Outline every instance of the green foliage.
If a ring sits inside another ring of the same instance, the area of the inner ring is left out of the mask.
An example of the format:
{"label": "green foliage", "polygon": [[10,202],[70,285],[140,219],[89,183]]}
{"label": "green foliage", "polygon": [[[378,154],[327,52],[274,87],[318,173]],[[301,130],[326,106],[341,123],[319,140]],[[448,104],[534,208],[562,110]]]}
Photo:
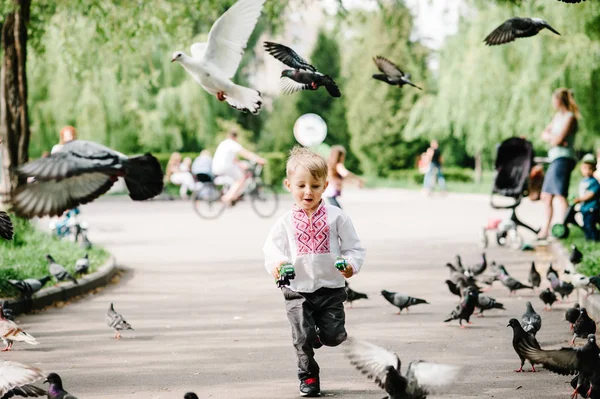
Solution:
{"label": "green foliage", "polygon": [[570,225],[570,235],[565,239],[561,240],[561,243],[570,251],[573,244],[584,254],[582,262],[577,268],[580,273],[589,276],[595,276],[600,274],[600,243],[586,240],[582,231],[575,226]]}
{"label": "green foliage", "polygon": [[360,160],[363,171],[369,175],[387,176],[392,170],[412,167],[415,156],[422,147],[424,142],[407,140],[402,131],[414,102],[423,94],[418,90],[411,87],[400,88],[390,86],[372,79],[371,75],[378,72],[370,57],[377,55],[385,56],[402,67],[407,72],[411,73],[413,81],[424,87],[427,94],[426,58],[429,52],[419,44],[409,40],[412,27],[412,18],[408,9],[402,3],[391,7],[383,7],[381,11],[367,12],[354,12],[348,16],[345,29],[340,29],[340,42],[344,42],[343,63],[343,74],[346,82],[344,92],[347,108],[346,113],[351,139],[351,148]]}
{"label": "green foliage", "polygon": [[286,177],[286,170],[287,154],[282,152],[273,152],[269,153],[261,153],[262,158],[268,160],[263,169],[263,178],[266,183],[272,185],[276,188],[280,188],[283,183],[283,181]]}
{"label": "green foliage", "polygon": [[73,273],[76,260],[84,256],[86,252],[89,253],[91,271],[95,270],[107,261],[109,254],[102,248],[95,245],[89,250],[81,249],[78,245],[67,240],[61,240],[46,232],[37,229],[33,223],[27,220],[11,215],[15,231],[13,241],[0,240],[0,253],[2,253],[2,262],[0,266],[0,297],[9,297],[17,294],[11,286],[7,284],[6,279],[40,278],[48,275],[48,264],[45,258],[45,254],[51,254],[57,262],[64,266]]}
{"label": "green foliage", "polygon": [[[600,45],[596,33],[600,28],[589,24],[600,16],[600,5],[596,2],[586,2],[575,7],[553,1],[538,0],[517,3],[521,5],[498,5],[484,1],[473,1],[471,5],[477,8],[461,21],[458,34],[448,39],[441,51],[437,92],[423,97],[416,104],[403,132],[409,137],[452,136],[463,142],[470,156],[481,152],[489,165],[493,159],[495,144],[510,136],[525,136],[533,141],[539,151],[544,151],[547,147],[541,142],[540,133],[552,119],[551,96],[553,90],[561,86],[573,88],[583,115],[576,143],[581,148],[590,148],[599,142],[600,117],[598,96],[600,69]],[[541,16],[564,35],[558,37],[545,29],[533,38],[519,39],[510,44],[496,47],[487,47],[481,42],[492,29],[514,15]]]}

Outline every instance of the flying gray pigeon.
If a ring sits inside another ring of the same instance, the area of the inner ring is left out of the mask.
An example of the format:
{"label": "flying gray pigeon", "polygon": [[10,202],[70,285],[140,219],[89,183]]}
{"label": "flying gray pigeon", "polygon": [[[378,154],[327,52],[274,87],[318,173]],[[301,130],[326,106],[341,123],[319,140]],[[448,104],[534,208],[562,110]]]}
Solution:
{"label": "flying gray pigeon", "polygon": [[12,240],[14,232],[13,229],[13,225],[11,220],[7,213],[3,211],[0,211],[0,238],[2,238],[8,240]]}
{"label": "flying gray pigeon", "polygon": [[399,308],[398,315],[401,314],[402,309],[407,309],[407,313],[409,307],[420,304],[430,304],[426,300],[412,297],[407,295],[403,295],[395,292],[389,292],[385,290],[382,290],[381,293],[388,302],[395,306]]}
{"label": "flying gray pigeon", "polygon": [[519,357],[521,362],[519,369],[515,370],[515,372],[523,372],[523,367],[525,360],[529,360],[531,364],[532,368],[530,371],[535,372],[535,362],[528,357],[523,349],[524,344],[533,348],[540,349],[540,345],[539,344],[534,336],[525,332],[517,319],[511,318],[507,327],[512,327],[513,331],[513,339],[512,343],[515,351]]}
{"label": "flying gray pigeon", "polygon": [[194,43],[191,47],[191,57],[180,51],[173,53],[171,61],[180,63],[185,70],[209,93],[216,96],[219,101],[225,101],[233,108],[244,112],[259,113],[262,105],[261,92],[236,84],[231,81],[237,71],[249,39],[257,23],[266,0],[239,0],[228,9],[213,25],[210,30],[207,43]]}
{"label": "flying gray pigeon", "polygon": [[18,215],[29,218],[36,216],[60,216],[65,211],[90,202],[107,192],[120,177],[124,177],[131,199],[138,201],[147,200],[163,192],[163,172],[157,159],[149,153],[141,156],[129,157],[99,144],[81,140],[74,140],[64,145],[61,150],[47,157],[36,160],[19,167],[18,172],[21,176],[31,176],[35,178],[33,182],[17,187],[12,202],[13,209]]}
{"label": "flying gray pigeon", "polygon": [[346,302],[350,303],[350,307],[354,306],[352,305],[353,301],[355,301],[361,299],[368,299],[368,298],[367,294],[362,293],[352,290],[349,286],[347,280],[345,283],[345,290],[347,295],[347,299]]}
{"label": "flying gray pigeon", "polygon": [[189,392],[184,395],[184,399],[199,399],[197,395],[196,394],[192,392]]}
{"label": "flying gray pigeon", "polygon": [[524,18],[514,17],[509,19],[497,28],[485,38],[484,42],[489,46],[499,45],[511,42],[518,38],[532,37],[545,28],[558,35],[561,35],[545,21],[538,18]]}
{"label": "flying gray pigeon", "polygon": [[77,280],[65,269],[65,267],[55,262],[54,258],[49,254],[45,255],[49,263],[49,271],[52,276],[54,276],[58,282],[62,281],[71,280],[74,284],[78,284]]}
{"label": "flying gray pigeon", "polygon": [[5,343],[6,347],[1,351],[11,351],[14,342],[24,342],[28,343],[32,345],[38,345],[39,343],[34,337],[27,333],[22,329],[14,322],[3,317],[2,309],[0,306],[0,339]]}
{"label": "flying gray pigeon", "polygon": [[397,355],[380,347],[365,341],[360,341],[349,337],[344,346],[346,355],[350,360],[351,364],[364,374],[375,381],[381,389],[385,390],[387,399],[425,399],[429,393],[441,391],[455,381],[460,371],[458,367],[419,361],[409,363],[405,376],[400,373],[401,362]]}
{"label": "flying gray pigeon", "polygon": [[444,321],[444,322],[448,322],[454,320],[459,320],[460,328],[467,328],[462,325],[462,321],[466,320],[468,324],[471,324],[470,319],[478,302],[478,294],[476,290],[468,289],[460,304],[456,307]]}
{"label": "flying gray pigeon", "polygon": [[498,302],[494,298],[482,295],[478,295],[478,302],[476,306],[480,310],[479,317],[484,317],[483,314],[484,311],[487,310],[495,309],[506,310],[503,304]]}
{"label": "flying gray pigeon", "polygon": [[12,280],[8,280],[9,283],[18,290],[20,291],[22,297],[29,298],[35,293],[42,289],[45,284],[53,278],[49,275],[39,279]]}
{"label": "flying gray pigeon", "polygon": [[595,335],[588,335],[586,344],[580,348],[562,348],[558,350],[542,350],[541,348],[532,346],[525,342],[521,345],[522,350],[526,356],[537,364],[541,364],[550,371],[562,375],[572,375],[579,373],[576,387],[571,398],[577,397],[582,386],[589,385],[589,388],[584,397],[591,397],[593,385],[600,380],[600,348],[598,348]]}
{"label": "flying gray pigeon", "polygon": [[377,56],[372,59],[381,73],[383,74],[373,74],[372,77],[377,80],[382,81],[388,84],[393,86],[397,86],[401,88],[407,84],[421,90],[423,89],[410,81],[411,75],[403,72],[398,66],[387,59],[381,56]]}
{"label": "flying gray pigeon", "polygon": [[89,256],[87,252],[86,255],[82,258],[81,258],[76,261],[75,269],[75,273],[76,275],[80,275],[87,274],[89,271],[90,264],[89,260]]}
{"label": "flying gray pigeon", "polygon": [[541,284],[541,276],[537,270],[535,266],[535,262],[532,262],[528,277],[528,281],[532,286],[538,288]]}
{"label": "flying gray pigeon", "polygon": [[576,302],[573,307],[566,310],[565,315],[565,320],[569,322],[570,324],[570,328],[572,331],[575,322],[576,322],[579,317],[581,313],[580,309],[580,305]]}
{"label": "flying gray pigeon", "polygon": [[14,396],[28,396],[21,393],[26,392],[32,397],[38,397],[46,394],[46,392],[30,384],[32,384],[44,378],[44,374],[39,369],[19,363],[6,360],[0,362],[0,398],[10,398]]}
{"label": "flying gray pigeon", "polygon": [[542,324],[542,320],[540,315],[534,310],[530,301],[526,302],[526,310],[521,319],[521,325],[524,331],[534,336],[535,337],[537,333],[541,328]]}
{"label": "flying gray pigeon", "polygon": [[584,338],[588,337],[588,335],[596,333],[596,324],[594,320],[590,318],[585,308],[580,308],[580,314],[573,326],[573,330],[574,334],[570,344],[573,345],[575,344],[575,340],[577,337]]}
{"label": "flying gray pigeon", "polygon": [[49,383],[48,394],[48,399],[78,399],[69,393],[64,389],[61,377],[55,373],[50,373],[46,378],[45,383]]}
{"label": "flying gray pigeon", "polygon": [[107,325],[115,330],[115,339],[120,339],[121,337],[120,331],[125,330],[133,330],[130,324],[124,319],[122,315],[115,311],[114,307],[112,302],[105,318]]}
{"label": "flying gray pigeon", "polygon": [[553,292],[548,288],[547,289],[541,292],[539,296],[539,297],[543,302],[545,305],[544,310],[549,311],[551,311],[553,303],[557,301],[557,297],[555,293]]}
{"label": "flying gray pigeon", "polygon": [[284,94],[291,94],[299,91],[308,90],[316,90],[320,87],[325,87],[329,94],[334,97],[341,97],[340,91],[334,80],[329,76],[317,71],[317,69],[300,56],[292,49],[277,43],[265,41],[263,45],[269,54],[292,69],[283,70],[281,76],[281,92]]}

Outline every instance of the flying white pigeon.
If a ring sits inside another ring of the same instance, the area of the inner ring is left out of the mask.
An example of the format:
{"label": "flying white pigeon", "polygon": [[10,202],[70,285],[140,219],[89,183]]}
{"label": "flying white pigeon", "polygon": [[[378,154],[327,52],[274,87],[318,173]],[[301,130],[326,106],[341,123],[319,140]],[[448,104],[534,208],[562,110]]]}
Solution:
{"label": "flying white pigeon", "polygon": [[238,85],[231,81],[239,66],[248,40],[254,29],[266,0],[239,0],[215,22],[210,30],[207,43],[194,43],[191,47],[191,57],[180,51],[173,53],[172,62],[178,61],[188,73],[208,92],[216,96],[219,101],[225,101],[232,107],[241,111],[249,111],[254,114],[258,114],[262,104],[261,93],[256,90]]}

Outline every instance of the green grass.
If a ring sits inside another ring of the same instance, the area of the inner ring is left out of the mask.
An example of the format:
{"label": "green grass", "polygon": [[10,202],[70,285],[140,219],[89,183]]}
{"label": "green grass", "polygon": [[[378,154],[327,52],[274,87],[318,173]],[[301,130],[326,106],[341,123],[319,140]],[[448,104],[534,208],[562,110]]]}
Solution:
{"label": "green grass", "polygon": [[588,276],[594,276],[600,274],[600,243],[586,240],[582,231],[578,227],[570,225],[570,235],[565,239],[561,240],[561,243],[565,246],[569,254],[571,251],[571,245],[576,245],[583,255],[583,261],[578,267],[579,272]]}
{"label": "green grass", "polygon": [[57,263],[61,264],[73,273],[76,260],[84,256],[86,252],[89,254],[91,271],[95,270],[107,261],[109,254],[106,250],[95,245],[89,250],[81,249],[79,245],[69,241],[56,238],[48,232],[37,229],[32,223],[27,220],[11,215],[15,230],[13,241],[0,240],[0,297],[4,298],[16,296],[18,292],[8,283],[6,279],[40,278],[48,274],[48,264],[45,258],[45,254],[51,254]]}
{"label": "green grass", "polygon": [[[494,176],[494,172],[490,171],[484,171],[481,183],[476,183],[473,181],[447,181],[446,184],[449,192],[471,193],[478,194],[489,194],[492,189]],[[417,182],[415,178],[411,176],[406,178],[367,178],[367,187],[376,188],[397,188],[419,190],[423,188],[423,184],[422,181]],[[435,189],[439,191],[439,187],[437,185]]]}

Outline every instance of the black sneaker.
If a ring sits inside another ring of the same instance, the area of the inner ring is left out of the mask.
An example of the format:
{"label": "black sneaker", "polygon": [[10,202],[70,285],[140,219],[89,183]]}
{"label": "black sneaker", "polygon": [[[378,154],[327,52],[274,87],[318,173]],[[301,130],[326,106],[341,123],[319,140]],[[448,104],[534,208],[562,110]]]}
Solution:
{"label": "black sneaker", "polygon": [[301,396],[306,397],[320,397],[320,384],[318,378],[311,377],[301,380],[300,385],[300,392]]}

